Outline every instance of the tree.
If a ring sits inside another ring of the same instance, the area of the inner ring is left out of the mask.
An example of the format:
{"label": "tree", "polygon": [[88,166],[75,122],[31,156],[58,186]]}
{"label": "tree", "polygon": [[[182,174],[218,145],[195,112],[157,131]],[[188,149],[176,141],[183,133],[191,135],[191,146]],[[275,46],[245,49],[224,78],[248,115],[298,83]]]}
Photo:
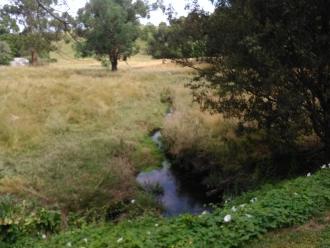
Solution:
{"label": "tree", "polygon": [[210,19],[208,27],[208,39],[207,43],[210,67],[200,70],[199,80],[194,82],[190,85],[194,90],[196,100],[206,108],[232,116],[238,117],[242,123],[254,123],[256,128],[266,129],[269,140],[275,149],[279,143],[290,144],[296,143],[299,136],[313,132],[317,134],[323,144],[328,158],[330,158],[330,24],[330,1],[322,0],[314,2],[305,0],[298,1],[282,0],[234,0],[218,1],[217,9]]}
{"label": "tree", "polygon": [[22,48],[31,54],[31,62],[34,66],[37,62],[38,54],[48,55],[49,52],[55,49],[52,42],[60,39],[62,31],[68,29],[68,24],[65,20],[70,16],[66,13],[63,13],[62,16],[54,10],[53,6],[59,3],[59,0],[12,0],[0,10],[0,28],[2,22],[2,29],[15,34],[19,33],[22,44]]}
{"label": "tree", "polygon": [[91,0],[86,6],[78,11],[77,30],[78,35],[84,38],[84,42],[80,42],[79,48],[83,55],[90,55],[92,52],[101,57],[107,56],[112,65],[112,71],[116,71],[118,68],[118,61],[121,57],[125,59],[134,52],[134,43],[139,34],[139,23],[138,18],[147,16],[149,7],[141,0],[134,1],[130,0]]}
{"label": "tree", "polygon": [[171,27],[167,26],[167,24],[165,23],[160,23],[157,29],[153,32],[151,37],[148,41],[148,54],[150,54],[153,58],[158,59],[169,59],[176,58],[178,57],[176,49],[176,47],[173,47],[173,43],[170,43],[171,37]]}
{"label": "tree", "polygon": [[2,41],[0,41],[0,65],[8,65],[12,59],[12,54],[11,50],[9,46],[6,42]]}
{"label": "tree", "polygon": [[205,31],[207,30],[205,25],[207,24],[208,14],[198,8],[194,8],[191,13],[189,13],[187,17],[174,18],[170,19],[170,23],[169,27],[166,23],[161,23],[158,28],[149,41],[148,46],[149,54],[158,59],[182,59],[197,58],[205,56],[206,46],[206,35]]}

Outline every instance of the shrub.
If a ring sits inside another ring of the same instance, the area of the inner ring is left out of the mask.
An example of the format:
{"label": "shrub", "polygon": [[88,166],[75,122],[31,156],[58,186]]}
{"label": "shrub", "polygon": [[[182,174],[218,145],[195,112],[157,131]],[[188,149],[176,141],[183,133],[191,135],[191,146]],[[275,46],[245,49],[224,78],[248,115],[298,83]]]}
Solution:
{"label": "shrub", "polygon": [[11,50],[8,44],[4,41],[0,41],[0,65],[8,65],[12,59],[13,58]]}
{"label": "shrub", "polygon": [[9,195],[5,195],[0,197],[0,246],[1,242],[8,243],[13,243],[24,236],[30,235],[43,234],[54,233],[60,230],[61,223],[61,216],[60,212],[47,210],[43,208],[35,208],[35,206],[29,202],[24,201],[20,201]]}

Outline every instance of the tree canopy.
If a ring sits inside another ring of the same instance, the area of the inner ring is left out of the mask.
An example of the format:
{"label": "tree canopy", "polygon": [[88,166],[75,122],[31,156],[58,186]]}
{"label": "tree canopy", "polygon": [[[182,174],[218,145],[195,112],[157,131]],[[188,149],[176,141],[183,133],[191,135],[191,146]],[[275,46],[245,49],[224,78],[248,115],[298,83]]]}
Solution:
{"label": "tree canopy", "polygon": [[4,41],[0,41],[0,65],[8,65],[10,62],[12,58],[12,52],[9,45]]}
{"label": "tree canopy", "polygon": [[[65,20],[69,18],[68,13],[59,13],[54,10],[54,6],[58,5],[60,1],[58,0],[11,0],[9,3],[4,5],[0,12],[0,32],[7,34],[4,39],[14,40],[20,44],[20,50],[23,50],[31,55],[31,63],[36,65],[38,54],[41,55],[47,56],[49,52],[55,49],[51,42],[61,39],[62,31],[68,28],[68,24]],[[15,34],[15,37],[8,35],[8,33]]]}
{"label": "tree canopy", "polygon": [[192,58],[196,58],[205,56],[206,48],[206,34],[207,26],[208,14],[198,8],[194,8],[188,15],[187,17],[171,18],[168,25],[164,23],[159,24],[158,28],[154,31],[152,36],[148,42],[148,50],[149,54],[158,59],[171,59]]}
{"label": "tree canopy", "polygon": [[139,18],[148,16],[149,7],[145,2],[140,0],[136,1],[128,0],[92,0],[85,5],[85,7],[79,10],[77,21],[77,34],[85,39],[78,44],[78,48],[82,53],[82,55],[89,55],[93,53],[100,57],[107,56],[111,64],[113,72],[117,70],[118,61],[121,57],[125,59],[126,58],[134,53],[134,42],[139,36]]}
{"label": "tree canopy", "polygon": [[294,144],[301,135],[307,135],[313,132],[318,136],[324,145],[326,152],[330,157],[330,43],[330,17],[328,13],[330,2],[325,0],[315,2],[305,1],[271,0],[267,1],[255,0],[246,1],[240,0],[231,1],[218,1],[217,8],[214,14],[209,19],[207,29],[207,51],[209,67],[204,69],[199,69],[200,75],[197,81],[190,84],[195,93],[195,98],[205,108],[239,118],[243,127],[252,126],[257,129],[266,130],[269,143],[275,149],[281,144]]}

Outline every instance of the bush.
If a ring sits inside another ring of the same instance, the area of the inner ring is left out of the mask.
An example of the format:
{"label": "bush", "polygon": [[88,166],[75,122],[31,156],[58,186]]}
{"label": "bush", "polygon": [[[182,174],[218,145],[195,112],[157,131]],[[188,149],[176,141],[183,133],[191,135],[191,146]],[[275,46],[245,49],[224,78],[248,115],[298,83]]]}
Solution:
{"label": "bush", "polygon": [[0,65],[9,65],[10,62],[13,58],[11,50],[8,44],[4,41],[0,41]]}
{"label": "bush", "polygon": [[44,235],[52,233],[59,231],[61,224],[61,214],[57,211],[53,211],[47,210],[43,208],[36,208],[32,203],[24,201],[20,201],[9,195],[5,195],[0,197],[0,248],[2,243],[13,243],[25,236],[40,234],[44,234]]}

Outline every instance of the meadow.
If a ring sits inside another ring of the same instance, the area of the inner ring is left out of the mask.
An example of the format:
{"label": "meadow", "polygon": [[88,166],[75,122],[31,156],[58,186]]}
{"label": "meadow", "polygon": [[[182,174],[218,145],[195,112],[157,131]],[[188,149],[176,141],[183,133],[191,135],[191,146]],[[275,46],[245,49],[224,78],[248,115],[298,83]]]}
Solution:
{"label": "meadow", "polygon": [[[169,154],[178,155],[195,151],[194,159],[202,156],[206,150],[224,157],[224,163],[231,158],[247,157],[248,150],[225,146],[223,140],[229,139],[238,140],[233,128],[237,121],[225,119],[220,115],[204,113],[194,101],[191,92],[185,85],[194,77],[194,71],[167,61],[155,60],[143,55],[137,55],[126,63],[121,61],[118,72],[112,73],[93,59],[76,59],[68,51],[53,55],[59,62],[37,67],[0,67],[0,221],[1,247],[61,247],[65,246],[82,247],[203,247],[207,244],[211,247],[297,247],[326,247],[330,241],[327,237],[329,230],[327,213],[329,202],[328,182],[329,170],[323,171],[309,178],[303,177],[276,185],[266,185],[261,190],[249,192],[229,202],[217,205],[213,213],[207,213],[200,216],[185,215],[168,219],[159,216],[160,207],[151,195],[145,193],[137,183],[135,178],[138,172],[161,166],[163,155],[152,141],[149,135],[161,127]],[[314,216],[318,216],[310,230],[296,227],[269,233],[260,240],[246,243],[269,231],[304,223]],[[165,118],[166,113],[171,109],[173,113]],[[230,222],[225,219],[230,212]],[[198,168],[202,160],[195,163]],[[249,142],[243,139],[244,144]]]}
{"label": "meadow", "polygon": [[[151,141],[149,133],[158,128],[173,130],[180,141],[180,134],[188,134],[192,139],[183,138],[187,144],[194,142],[193,137],[197,137],[204,129],[196,130],[205,122],[204,134],[213,132],[219,125],[221,118],[201,112],[196,104],[192,104],[191,92],[183,86],[192,78],[192,71],[169,62],[164,65],[161,60],[151,60],[148,56],[138,55],[127,63],[121,62],[119,72],[113,73],[101,66],[99,62],[92,59],[75,59],[68,50],[68,46],[63,46],[59,53],[53,55],[59,62],[39,67],[4,67],[0,68],[0,181],[0,194],[9,194],[21,199],[27,199],[40,206],[61,210],[64,215],[70,212],[93,211],[98,208],[106,208],[119,202],[137,199],[153,206],[153,201],[139,190],[135,177],[138,172],[150,168],[160,166],[162,156]],[[171,103],[176,112],[169,122],[164,124],[164,116]],[[192,117],[197,121],[191,122]]]}

